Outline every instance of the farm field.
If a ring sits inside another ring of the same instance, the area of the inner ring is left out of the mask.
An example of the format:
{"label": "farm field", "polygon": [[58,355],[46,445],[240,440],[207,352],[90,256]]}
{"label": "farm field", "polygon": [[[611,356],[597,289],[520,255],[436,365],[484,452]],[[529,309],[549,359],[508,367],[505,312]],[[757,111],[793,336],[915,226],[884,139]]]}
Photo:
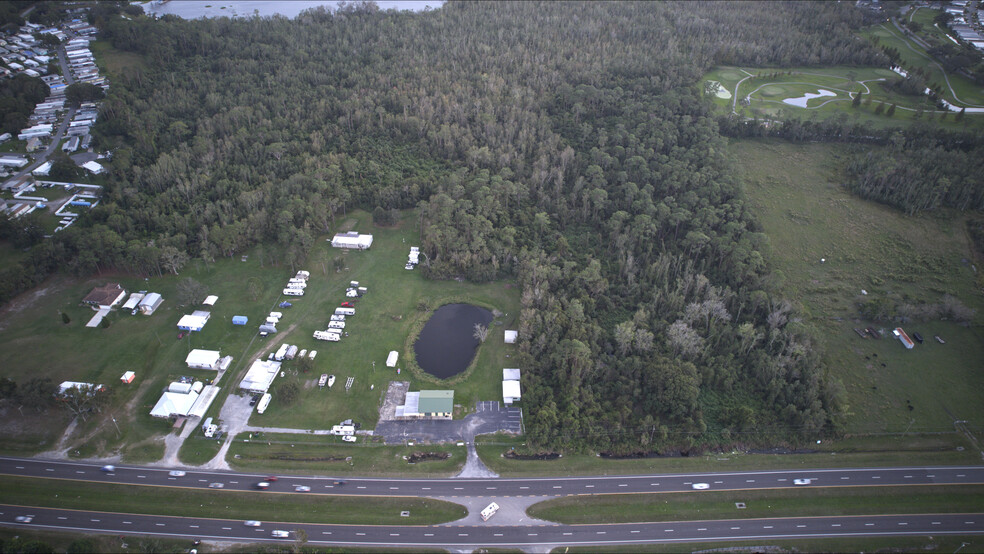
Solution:
{"label": "farm field", "polygon": [[[778,141],[732,140],[730,153],[752,209],[771,242],[770,260],[780,272],[780,284],[786,297],[798,301],[822,348],[830,374],[845,385],[849,405],[845,430],[850,433],[952,432],[954,419],[967,420],[971,429],[984,429],[980,407],[984,401],[984,377],[979,368],[984,356],[984,338],[981,327],[984,301],[975,285],[974,258],[965,225],[967,215],[947,210],[910,217],[888,207],[856,198],[840,185],[848,179],[844,169],[855,147],[831,144],[794,144]],[[858,299],[885,299],[893,302],[936,303],[947,293],[954,296],[978,314],[968,327],[945,321],[904,324],[905,330],[921,333],[927,340],[910,351],[890,335],[894,325],[878,325],[856,319]],[[880,340],[859,337],[852,329],[872,325],[888,334]],[[943,336],[947,344],[938,344],[932,336]]]}
{"label": "farm field", "polygon": [[[772,68],[726,67],[716,68],[702,77],[707,97],[723,112],[731,113],[733,108],[739,115],[764,119],[781,119],[794,116],[804,119],[840,119],[847,123],[867,123],[881,128],[919,120],[933,120],[946,127],[957,128],[982,124],[980,114],[966,114],[962,121],[957,122],[952,112],[942,119],[944,112],[937,110],[926,96],[904,96],[884,87],[885,83],[902,77],[888,68],[836,66],[809,68]],[[863,93],[861,106],[853,107],[853,96],[859,91]],[[897,106],[894,115],[890,116],[886,113],[893,104]],[[750,101],[746,107],[741,101],[747,97]],[[718,83],[716,90],[713,83]]]}
{"label": "farm field", "polygon": [[[282,300],[281,289],[297,268],[270,264],[276,253],[269,245],[252,250],[244,262],[239,255],[209,263],[193,259],[180,274],[143,278],[109,273],[81,282],[61,274],[11,302],[0,315],[0,343],[6,351],[44,352],[44,356],[26,356],[0,369],[0,376],[23,382],[25,375],[112,385],[110,401],[101,414],[80,423],[67,442],[59,446],[73,457],[91,457],[119,452],[127,462],[149,462],[160,458],[164,451],[163,436],[173,432],[170,423],[148,416],[166,383],[183,375],[205,380],[215,377],[215,372],[188,369],[183,360],[193,348],[217,350],[235,359],[219,384],[223,389],[205,416],[217,417],[226,396],[233,392],[253,357],[265,356],[285,342],[320,351],[311,369],[304,374],[296,362],[287,362],[272,389],[275,399],[266,413],[252,418],[251,424],[321,430],[350,417],[372,429],[386,383],[398,375],[384,364],[389,350],[400,350],[401,379],[411,380],[416,391],[424,380],[405,370],[413,352],[408,335],[434,309],[448,301],[467,301],[506,313],[497,322],[509,325],[518,315],[519,291],[508,283],[475,284],[425,281],[419,270],[408,271],[403,268],[411,244],[418,244],[412,213],[394,228],[374,228],[365,212],[353,212],[339,222],[342,227],[375,234],[372,250],[354,253],[331,248],[324,235],[316,241],[303,267],[312,273],[305,296],[289,298],[295,306],[285,309],[280,332],[273,340],[258,338],[257,325]],[[44,415],[7,410],[0,433],[4,453],[28,454],[52,448],[71,418],[57,406]],[[93,311],[79,303],[92,287],[118,281],[129,291],[147,290],[161,293],[165,300],[156,313],[150,317],[113,311],[108,328],[84,328]],[[502,343],[502,325],[494,326],[467,376],[456,385],[455,403],[471,409],[475,400],[499,398],[502,366],[508,351]],[[178,282],[190,276],[220,298],[203,330],[178,340],[177,319],[201,306],[176,306]],[[357,315],[349,319],[348,336],[341,344],[316,341],[310,337],[315,329],[324,329],[334,308],[345,299],[344,290],[350,280],[358,280],[370,290],[357,304]],[[298,399],[290,407],[276,401],[276,388],[291,380],[302,386]],[[336,374],[338,380],[332,390],[319,391],[316,385],[320,373]],[[118,378],[127,370],[136,371],[136,381],[122,385]],[[248,315],[248,326],[231,326],[232,315]],[[344,386],[348,376],[356,379],[347,395]],[[63,324],[61,313],[67,314],[71,323]]]}

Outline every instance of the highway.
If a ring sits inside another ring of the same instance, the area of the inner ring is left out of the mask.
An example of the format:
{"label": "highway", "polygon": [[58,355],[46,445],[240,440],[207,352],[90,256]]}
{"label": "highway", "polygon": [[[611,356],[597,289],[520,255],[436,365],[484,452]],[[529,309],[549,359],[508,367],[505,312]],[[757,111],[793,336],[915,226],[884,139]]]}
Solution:
{"label": "highway", "polygon": [[[277,492],[292,492],[295,485],[311,486],[311,494],[366,496],[462,497],[537,496],[546,497],[591,494],[672,492],[693,491],[693,483],[706,483],[709,490],[751,490],[795,487],[793,479],[810,479],[810,487],[969,484],[984,484],[984,466],[943,466],[935,467],[858,468],[854,469],[814,469],[710,473],[608,476],[477,479],[404,479],[325,477],[281,475],[267,490]],[[80,462],[0,457],[0,475],[51,478],[120,484],[167,486],[207,489],[211,483],[222,483],[224,490],[250,490],[269,474],[259,474],[188,470],[186,476],[171,477],[167,468],[117,465],[113,473],[102,472],[98,464]]]}
{"label": "highway", "polygon": [[[444,547],[473,548],[487,546],[539,549],[562,545],[590,545],[805,538],[822,538],[891,535],[907,535],[984,534],[984,514],[888,515],[755,519],[749,520],[718,520],[596,525],[554,525],[530,527],[497,527],[492,519],[485,525],[463,526],[379,526],[327,525],[262,522],[260,527],[246,527],[243,521],[156,516],[35,508],[0,505],[0,523],[26,528],[128,535],[151,535],[207,540],[223,540],[291,542],[296,538],[295,530],[303,529],[307,536],[307,543],[315,545],[396,547]],[[15,517],[33,515],[32,523],[20,524],[14,522]],[[274,530],[289,531],[289,537],[276,539],[271,536]]]}

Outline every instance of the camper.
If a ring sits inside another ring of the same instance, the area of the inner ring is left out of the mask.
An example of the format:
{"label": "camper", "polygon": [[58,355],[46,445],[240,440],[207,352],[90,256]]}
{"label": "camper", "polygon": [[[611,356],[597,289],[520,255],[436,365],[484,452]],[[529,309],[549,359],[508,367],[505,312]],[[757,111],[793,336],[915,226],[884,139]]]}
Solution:
{"label": "camper", "polygon": [[331,315],[330,318],[331,321],[338,321],[342,322],[346,320],[344,315]]}
{"label": "camper", "polygon": [[495,515],[499,509],[499,507],[494,501],[481,511],[481,516],[484,521],[488,521],[488,519]]}
{"label": "camper", "polygon": [[346,308],[340,307],[335,309],[334,314],[336,315],[355,316],[355,308]]}
{"label": "camper", "polygon": [[291,345],[288,349],[284,357],[285,359],[289,360],[293,360],[296,356],[298,352],[298,347],[295,345]]}
{"label": "camper", "polygon": [[282,292],[283,295],[292,296],[303,296],[305,292],[301,289],[297,289],[285,288]]}
{"label": "camper", "polygon": [[277,361],[282,361],[285,357],[290,347],[290,344],[283,343],[274,355],[274,359]]}
{"label": "camper", "polygon": [[341,338],[341,335],[337,333],[326,331],[315,331],[313,337],[314,339],[332,342],[339,342]]}
{"label": "camper", "polygon": [[345,327],[345,322],[339,321],[331,321],[328,325],[328,329],[344,329]]}
{"label": "camper", "polygon": [[264,324],[274,326],[279,322],[278,318],[271,317],[267,317]]}
{"label": "camper", "polygon": [[262,397],[258,404],[257,409],[257,413],[263,414],[269,405],[272,398],[271,394],[265,393]]}
{"label": "camper", "polygon": [[355,427],[352,425],[334,425],[330,432],[332,435],[341,436],[355,435]]}
{"label": "camper", "polygon": [[307,279],[292,278],[288,280],[289,285],[292,284],[300,285],[306,288],[307,284]]}
{"label": "camper", "polygon": [[323,387],[326,385],[328,378],[328,374],[322,374],[320,378],[318,383],[319,387]]}
{"label": "camper", "polygon": [[303,282],[297,283],[289,282],[286,286],[286,288],[291,289],[298,289],[302,290],[306,288],[307,284]]}
{"label": "camper", "polygon": [[302,270],[297,272],[295,279],[299,279],[308,280],[310,277],[310,272]]}

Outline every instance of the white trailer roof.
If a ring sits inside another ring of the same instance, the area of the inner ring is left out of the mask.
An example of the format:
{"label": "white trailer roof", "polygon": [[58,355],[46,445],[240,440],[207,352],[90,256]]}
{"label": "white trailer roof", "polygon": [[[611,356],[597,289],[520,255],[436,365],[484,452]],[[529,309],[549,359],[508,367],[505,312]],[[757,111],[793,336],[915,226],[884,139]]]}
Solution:
{"label": "white trailer roof", "polygon": [[217,367],[219,361],[221,356],[219,351],[215,351],[199,349],[192,349],[186,358],[186,363],[191,367]]}

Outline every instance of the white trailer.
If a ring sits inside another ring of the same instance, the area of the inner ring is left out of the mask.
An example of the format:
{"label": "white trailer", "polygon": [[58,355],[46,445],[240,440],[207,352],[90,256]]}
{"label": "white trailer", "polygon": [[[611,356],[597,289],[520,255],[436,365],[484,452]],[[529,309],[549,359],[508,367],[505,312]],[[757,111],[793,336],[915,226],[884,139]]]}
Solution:
{"label": "white trailer", "polygon": [[305,292],[301,289],[291,288],[285,288],[282,292],[283,295],[292,296],[303,296]]}
{"label": "white trailer", "polygon": [[331,315],[330,318],[331,321],[345,321],[345,316],[343,315]]}
{"label": "white trailer", "polygon": [[261,398],[257,406],[257,413],[262,414],[265,412],[270,403],[272,399],[272,395],[266,392]]}
{"label": "white trailer", "polygon": [[281,346],[274,355],[274,359],[277,361],[282,361],[285,357],[291,345],[285,343],[281,345]]}
{"label": "white trailer", "polygon": [[344,329],[346,324],[344,323],[346,322],[338,321],[331,321],[328,325],[328,329]]}
{"label": "white trailer", "polygon": [[330,432],[332,435],[341,436],[347,436],[355,434],[355,427],[351,425],[336,425],[332,427]]}
{"label": "white trailer", "polygon": [[481,516],[484,522],[486,521],[497,513],[499,506],[494,501],[481,511]]}
{"label": "white trailer", "polygon": [[295,278],[299,279],[303,279],[306,280],[310,278],[310,272],[302,270],[297,272]]}
{"label": "white trailer", "polygon": [[339,342],[341,338],[341,335],[337,333],[326,331],[315,331],[313,335],[313,339],[334,342]]}
{"label": "white trailer", "polygon": [[298,347],[295,345],[291,345],[288,350],[285,356],[285,359],[289,360],[293,360],[296,356],[298,352]]}
{"label": "white trailer", "polygon": [[348,308],[340,307],[335,309],[334,314],[336,315],[355,316],[355,308]]}

